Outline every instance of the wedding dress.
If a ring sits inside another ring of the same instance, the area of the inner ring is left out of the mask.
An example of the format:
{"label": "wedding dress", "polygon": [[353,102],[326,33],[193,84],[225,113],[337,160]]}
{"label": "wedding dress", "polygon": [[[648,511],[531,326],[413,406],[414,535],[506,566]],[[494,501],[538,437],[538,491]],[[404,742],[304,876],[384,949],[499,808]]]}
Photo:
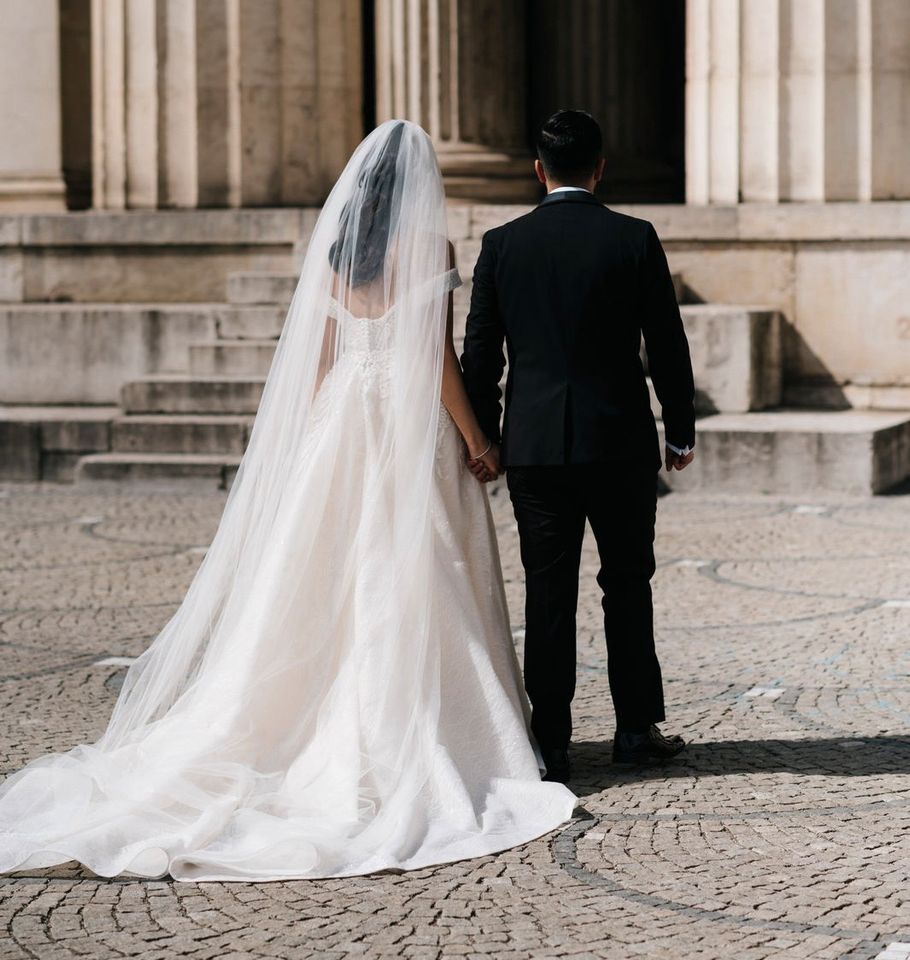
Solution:
{"label": "wedding dress", "polygon": [[499,851],[541,836],[570,819],[576,797],[561,784],[542,782],[510,630],[495,535],[485,490],[465,468],[463,442],[439,399],[448,292],[461,281],[449,267],[442,185],[430,140],[417,125],[390,120],[361,143],[327,201],[316,225],[247,447],[217,532],[179,610],[131,668],[101,740],[34,760],[0,785],[0,871],[37,868],[77,859],[99,875],[165,876],[181,880],[266,880],[339,876],[427,866]]}

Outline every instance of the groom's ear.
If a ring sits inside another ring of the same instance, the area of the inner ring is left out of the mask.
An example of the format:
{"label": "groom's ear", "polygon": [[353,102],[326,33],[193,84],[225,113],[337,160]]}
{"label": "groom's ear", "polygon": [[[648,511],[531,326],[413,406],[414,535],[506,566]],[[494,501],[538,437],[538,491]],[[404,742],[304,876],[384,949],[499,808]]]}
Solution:
{"label": "groom's ear", "polygon": [[534,166],[535,173],[540,183],[546,185],[547,179],[545,171],[542,163],[539,159],[535,159]]}
{"label": "groom's ear", "polygon": [[598,161],[596,166],[595,171],[594,177],[595,183],[599,183],[603,177],[605,166],[605,157],[601,157]]}

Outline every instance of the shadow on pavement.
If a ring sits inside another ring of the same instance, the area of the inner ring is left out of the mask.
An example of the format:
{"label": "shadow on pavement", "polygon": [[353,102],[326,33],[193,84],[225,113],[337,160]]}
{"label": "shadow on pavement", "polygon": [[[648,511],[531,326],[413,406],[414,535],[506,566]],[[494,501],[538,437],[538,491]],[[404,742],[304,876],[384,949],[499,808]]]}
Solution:
{"label": "shadow on pavement", "polygon": [[653,779],[684,777],[724,776],[757,772],[778,772],[814,776],[843,777],[910,774],[910,737],[879,736],[847,737],[828,738],[737,740],[693,742],[674,760],[651,766],[622,766],[611,763],[612,741],[581,741],[572,744],[573,786],[580,792],[596,792],[618,784]]}

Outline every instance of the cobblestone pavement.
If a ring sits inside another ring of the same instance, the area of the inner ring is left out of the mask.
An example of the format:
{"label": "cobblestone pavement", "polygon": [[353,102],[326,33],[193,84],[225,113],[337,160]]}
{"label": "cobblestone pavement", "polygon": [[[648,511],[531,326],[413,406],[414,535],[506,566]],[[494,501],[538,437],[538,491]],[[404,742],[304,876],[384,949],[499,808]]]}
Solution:
{"label": "cobblestone pavement", "polygon": [[[584,800],[583,815],[558,833],[504,854],[408,874],[331,881],[249,884],[107,881],[71,866],[0,879],[0,958],[179,957],[423,957],[888,958],[910,957],[910,499],[796,500],[669,495],[661,500],[656,591],[658,643],[665,672],[670,730],[693,741],[679,763],[651,770],[617,770],[608,763],[612,727],[592,551],[586,551],[581,609],[574,787]],[[94,738],[102,731],[124,669],[121,658],[135,657],[175,609],[218,520],[224,496],[151,493],[90,495],[71,488],[0,487],[0,717],[0,770],[8,773],[32,756]],[[515,531],[504,489],[493,497],[518,642],[522,589]]]}

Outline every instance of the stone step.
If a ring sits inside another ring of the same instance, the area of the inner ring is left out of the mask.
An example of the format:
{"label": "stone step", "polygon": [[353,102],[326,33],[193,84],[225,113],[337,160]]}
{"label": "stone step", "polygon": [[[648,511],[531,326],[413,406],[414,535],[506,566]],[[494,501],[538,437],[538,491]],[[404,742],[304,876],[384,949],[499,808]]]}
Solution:
{"label": "stone step", "polygon": [[[689,343],[696,388],[696,408],[700,414],[750,412],[779,406],[781,402],[781,354],[782,334],[780,313],[761,307],[743,307],[719,304],[693,304],[680,307]],[[659,417],[659,409],[649,377],[653,408]],[[647,370],[647,355],[643,344],[641,357]]]}
{"label": "stone step", "polygon": [[223,303],[118,304],[88,303],[0,304],[0,403],[116,403],[122,382],[154,372],[187,373],[189,344],[216,340],[276,339],[283,325],[286,309],[272,305],[234,305]]}
{"label": "stone step", "polygon": [[[781,402],[782,331],[780,313],[761,307],[745,307],[717,304],[693,304],[680,307],[689,343],[696,388],[696,410],[701,415],[720,413],[743,413],[778,407]],[[660,408],[650,376],[648,382],[655,417],[660,417]],[[647,368],[647,358],[643,348],[643,359]]]}
{"label": "stone step", "polygon": [[248,340],[277,339],[281,332],[287,313],[287,307],[279,305],[248,305],[244,306],[225,304],[216,306],[213,312],[214,327],[218,338]]}
{"label": "stone step", "polygon": [[186,371],[188,343],[214,337],[218,304],[29,303],[0,305],[0,400],[5,402],[53,404],[116,403],[122,382],[155,370]]}
{"label": "stone step", "polygon": [[81,458],[75,469],[75,482],[80,485],[122,485],[127,482],[170,489],[225,489],[229,487],[241,459],[240,455],[219,454],[133,453],[114,452],[89,455]]}
{"label": "stone step", "polygon": [[681,310],[694,361],[694,371],[697,390],[719,412],[746,412],[780,406],[782,385],[782,317],[778,311],[762,306],[734,306],[722,304],[694,304],[681,306]]}
{"label": "stone step", "polygon": [[227,300],[233,304],[277,304],[286,309],[292,297],[298,278],[296,274],[242,272],[229,275],[227,282]]}
{"label": "stone step", "polygon": [[814,412],[796,411],[772,411],[742,414],[719,414],[698,420],[695,459],[685,471],[660,474],[673,490],[707,490],[722,493],[752,493],[795,494],[812,491],[867,495],[885,491],[910,478],[910,413],[846,410]]}
{"label": "stone step", "polygon": [[260,339],[258,340],[214,340],[191,343],[189,347],[189,366],[191,375],[215,376],[224,374],[235,375],[267,376],[277,344],[275,339]]}
{"label": "stone step", "polygon": [[120,412],[116,406],[88,406],[0,405],[0,481],[31,482],[42,480],[52,482],[71,482],[76,462],[86,453],[108,450],[110,445],[110,423]]}
{"label": "stone step", "polygon": [[253,417],[232,415],[165,415],[133,415],[117,417],[111,422],[111,451],[119,453],[137,453],[230,454],[243,454],[248,438]]}
{"label": "stone step", "polygon": [[296,246],[309,235],[318,210],[314,208],[282,208],[131,210],[9,215],[4,212],[3,233],[4,256],[12,256],[17,269],[2,271],[2,288],[9,293],[4,299],[134,302],[205,302],[223,299],[229,274],[240,271],[284,272],[294,269]]}
{"label": "stone step", "polygon": [[[806,490],[865,495],[883,492],[910,478],[910,412],[848,410],[816,412],[777,410],[745,414],[717,414],[698,421],[696,459],[683,473],[661,474],[674,490],[704,490],[719,493],[797,494]],[[70,481],[77,472],[83,481],[143,480],[222,485],[229,482],[247,440],[252,416],[120,415],[116,408],[4,407],[0,409],[0,479],[8,481]],[[183,377],[184,383],[251,384],[258,391],[262,381],[218,379],[193,381]],[[173,389],[180,378],[148,378],[157,386]]]}
{"label": "stone step", "polygon": [[[715,405],[708,394],[696,385],[695,398],[695,408],[697,416],[708,416],[720,412],[715,409]],[[652,413],[659,422],[662,418],[662,411],[661,406],[658,400],[652,378],[649,375],[646,380],[650,398]]]}
{"label": "stone step", "polygon": [[680,307],[689,342],[699,406],[702,412],[744,413],[778,406],[781,401],[781,317],[777,311],[761,307],[714,304],[694,304]]}
{"label": "stone step", "polygon": [[679,273],[672,273],[672,280],[675,294],[678,303],[682,303],[686,294],[685,284],[682,275]]}
{"label": "stone step", "polygon": [[122,406],[127,413],[234,414],[254,414],[258,408],[265,379],[251,376],[191,377],[184,375],[156,375],[135,379],[125,384],[122,389]]}

